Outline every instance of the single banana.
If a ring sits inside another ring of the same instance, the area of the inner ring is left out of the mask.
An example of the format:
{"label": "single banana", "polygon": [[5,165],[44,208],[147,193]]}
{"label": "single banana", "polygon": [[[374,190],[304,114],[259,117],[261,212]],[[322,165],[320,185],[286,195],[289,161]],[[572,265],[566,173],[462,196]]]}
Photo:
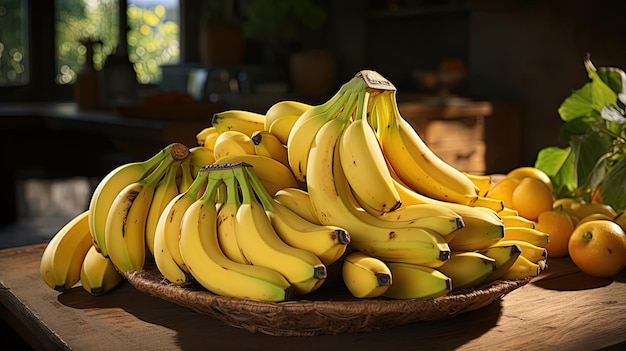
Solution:
{"label": "single banana", "polygon": [[342,268],[342,276],[344,284],[353,296],[357,298],[370,298],[382,296],[392,284],[392,275],[391,271],[385,262],[377,258],[365,254],[361,252],[356,251],[347,255],[343,261]]}
{"label": "single banana", "polygon": [[[278,302],[290,299],[293,289],[289,282],[280,274],[276,271],[262,266],[246,264],[233,261],[224,255],[220,247],[216,230],[217,212],[215,202],[215,193],[221,179],[213,179],[208,181],[207,191],[197,200],[192,203],[185,212],[181,224],[180,249],[186,265],[196,281],[208,290],[218,295],[259,301]],[[209,177],[213,171],[209,171]]]}
{"label": "single banana", "polygon": [[[384,156],[376,135],[367,120],[367,109],[362,108],[357,111],[355,120],[348,124],[341,136],[339,143],[339,156],[344,173],[356,198],[366,206],[381,214],[394,211],[401,206],[401,199],[395,187]],[[366,92],[363,96],[363,101],[358,101],[358,106],[367,106],[370,94]],[[375,107],[371,114],[377,114]]]}
{"label": "single banana", "polygon": [[459,170],[442,160],[428,147],[408,121],[401,116],[396,101],[396,90],[383,92],[373,97],[376,101],[372,103],[379,108],[379,138],[385,155],[400,178],[411,188],[427,196],[444,201],[454,202],[466,205],[470,205],[478,199],[478,189],[470,179]]}
{"label": "single banana", "polygon": [[479,189],[478,194],[479,196],[484,197],[490,189],[492,182],[492,175],[481,175],[467,172],[463,172],[475,185]]}
{"label": "single banana", "polygon": [[529,260],[534,263],[538,263],[540,261],[545,261],[548,256],[548,252],[546,248],[532,244],[527,241],[519,240],[501,240],[490,246],[504,246],[517,245],[521,250],[521,256],[523,256]]}
{"label": "single banana", "polygon": [[212,124],[217,130],[221,134],[227,131],[238,131],[250,137],[254,131],[265,129],[265,122],[266,118],[264,114],[261,114],[250,111],[233,109],[215,113],[212,118]]}
{"label": "single banana", "polygon": [[432,299],[446,295],[452,291],[453,285],[452,279],[434,268],[414,264],[391,262],[387,262],[387,265],[391,271],[393,279],[393,283],[382,296],[397,299]]}
{"label": "single banana", "polygon": [[207,138],[216,138],[217,135],[219,135],[219,132],[215,126],[211,126],[203,128],[196,134],[196,137],[197,145],[201,146],[205,146]]}
{"label": "single banana", "polygon": [[312,223],[321,224],[312,205],[308,192],[302,189],[294,187],[279,189],[273,196],[275,200],[301,217]]}
{"label": "single banana", "polygon": [[537,276],[546,268],[545,261],[540,261],[537,263],[532,262],[525,257],[521,255],[515,260],[513,265],[499,278],[505,280],[515,280],[529,278]]}
{"label": "single banana", "polygon": [[94,245],[104,256],[108,256],[105,240],[105,232],[106,222],[110,207],[119,192],[127,185],[138,181],[142,179],[148,174],[161,162],[171,154],[173,147],[179,143],[174,143],[168,145],[160,151],[150,158],[144,161],[128,163],[118,166],[102,178],[96,187],[91,197],[89,205],[89,225]]}
{"label": "single banana", "polygon": [[504,203],[502,200],[498,199],[490,198],[482,196],[478,196],[470,205],[470,206],[487,208],[493,210],[497,212],[504,210]]}
{"label": "single banana", "polygon": [[189,163],[190,163],[192,176],[195,177],[200,168],[211,164],[215,162],[215,156],[212,150],[207,147],[201,146],[198,146],[190,148],[190,152]]}
{"label": "single banana", "polygon": [[527,227],[533,229],[537,228],[536,227],[536,222],[533,221],[521,216],[517,215],[518,216],[509,215],[507,216],[503,216],[501,217],[506,228],[507,227]]}
{"label": "single banana", "polygon": [[304,113],[304,112],[313,107],[312,105],[302,102],[293,100],[282,100],[273,104],[266,112],[265,126],[264,130],[269,130],[269,127],[278,120],[288,117],[294,116],[298,117]]}
{"label": "single banana", "polygon": [[256,174],[261,180],[261,181],[269,193],[273,195],[280,189],[300,186],[290,169],[278,161],[264,156],[254,155],[231,155],[216,161],[216,164],[234,164],[242,162],[252,165]]}
{"label": "single banana", "polygon": [[510,268],[521,254],[522,250],[519,245],[514,244],[510,245],[492,246],[476,251],[495,260],[496,269],[485,279],[485,282],[491,282],[501,278]]}
{"label": "single banana", "polygon": [[448,242],[449,247],[454,251],[472,251],[485,248],[501,240],[504,236],[505,226],[495,221],[490,222],[484,218],[478,218],[474,217],[464,219],[466,226],[458,230],[451,238]]}
{"label": "single banana", "polygon": [[221,132],[216,140],[213,151],[215,160],[219,160],[225,156],[234,155],[255,155],[255,146],[250,136],[242,132],[234,130]]}
{"label": "single banana", "polygon": [[46,284],[56,291],[63,292],[73,287],[80,279],[80,271],[85,256],[92,245],[92,238],[90,234],[89,223],[89,218],[90,212],[87,210],[80,213],[71,219],[60,228],[50,240],[44,249],[40,262],[40,274]]}
{"label": "single banana", "polygon": [[345,229],[350,233],[351,239],[350,246],[369,255],[380,258],[386,261],[401,261],[436,266],[440,265],[448,258],[450,250],[443,237],[431,231],[416,227],[389,226],[389,222],[370,215],[361,209],[355,208],[349,187],[342,171],[338,156],[338,141],[345,126],[355,107],[356,95],[360,92],[350,93],[351,100],[340,116],[329,121],[318,131],[310,153],[310,167],[307,174],[307,183],[309,195],[314,208],[321,223],[335,225]]}
{"label": "single banana", "polygon": [[153,198],[156,186],[175,160],[173,157],[168,157],[149,175],[144,179],[130,184],[121,190],[113,202],[107,217],[105,232],[105,239],[108,255],[119,272],[123,274],[130,271],[143,269],[146,255],[146,233],[145,233],[147,218]]}
{"label": "single banana", "polygon": [[549,241],[549,234],[535,229],[524,227],[505,227],[503,239],[506,240],[518,240],[525,241],[540,247],[545,247]]}
{"label": "single banana", "polygon": [[252,134],[251,138],[254,144],[255,154],[268,157],[275,159],[283,164],[287,167],[289,167],[287,150],[286,144],[283,144],[277,136],[267,131],[257,131]]}
{"label": "single banana", "polygon": [[86,291],[90,294],[96,296],[100,296],[109,292],[119,285],[122,281],[123,277],[117,270],[109,258],[105,257],[92,245],[85,256],[81,267],[80,276],[80,281],[83,288]]}
{"label": "single banana", "polygon": [[344,253],[350,241],[350,237],[347,231],[337,226],[317,224],[308,221],[273,199],[263,186],[259,179],[253,171],[251,167],[246,167],[249,181],[267,214],[274,229],[280,238],[289,245],[297,248],[306,250],[314,254],[327,266],[338,260]]}
{"label": "single banana", "polygon": [[470,251],[453,251],[449,259],[441,266],[436,269],[452,279],[453,290],[457,290],[465,288],[473,288],[484,282],[496,269],[496,261],[492,258],[478,252]]}
{"label": "single banana", "polygon": [[154,237],[157,223],[162,212],[165,207],[179,192],[177,182],[177,176],[178,170],[181,165],[182,161],[171,163],[164,176],[158,183],[155,189],[153,199],[149,209],[145,227],[145,232],[147,251],[152,257],[154,254]]}
{"label": "single banana", "polygon": [[224,181],[226,185],[226,199],[219,207],[217,214],[217,231],[218,241],[222,251],[228,258],[239,263],[250,264],[243,254],[237,240],[235,229],[236,217],[238,209],[241,203],[239,192],[236,181],[234,177],[227,177]]}
{"label": "single banana", "polygon": [[180,163],[180,174],[177,179],[177,184],[179,191],[179,193],[184,191],[189,188],[194,179],[195,175],[194,171],[192,169],[191,162],[191,158],[188,158]]}
{"label": "single banana", "polygon": [[498,215],[502,216],[500,217],[509,216],[519,216],[519,212],[516,210],[505,206],[501,211],[497,211]]}
{"label": "single banana", "polygon": [[288,145],[289,136],[296,122],[301,116],[286,116],[277,120],[270,124],[267,130],[269,132],[276,136],[284,145]]}
{"label": "single banana", "polygon": [[179,246],[179,240],[181,233],[181,222],[184,214],[191,204],[199,198],[201,193],[205,188],[207,181],[207,175],[206,168],[202,168],[198,173],[189,188],[179,194],[170,201],[161,213],[155,230],[154,245],[154,257],[157,267],[163,276],[172,283],[178,285],[182,285],[190,283],[192,279],[182,257]]}
{"label": "single banana", "polygon": [[401,207],[396,210],[381,215],[380,218],[387,221],[400,222],[406,222],[406,225],[419,227],[431,230],[443,236],[447,237],[448,242],[457,233],[459,229],[463,228],[465,224],[462,216],[445,205],[434,204],[413,204]]}
{"label": "single banana", "polygon": [[233,168],[242,194],[242,201],[237,213],[235,227],[237,241],[246,259],[254,265],[264,266],[275,270],[282,274],[293,286],[295,294],[300,295],[308,294],[321,286],[327,275],[326,267],[317,256],[308,251],[290,246],[281,239],[274,229],[263,207],[258,201],[255,193],[250,183],[248,175],[244,168],[251,165],[245,165]]}
{"label": "single banana", "polygon": [[290,132],[287,143],[288,159],[290,167],[296,179],[301,182],[306,182],[307,169],[309,156],[309,152],[315,140],[317,133],[326,122],[336,117],[344,107],[348,98],[347,92],[358,82],[359,78],[353,78],[352,80],[344,84],[333,97],[323,104],[314,106],[306,111],[297,119]]}

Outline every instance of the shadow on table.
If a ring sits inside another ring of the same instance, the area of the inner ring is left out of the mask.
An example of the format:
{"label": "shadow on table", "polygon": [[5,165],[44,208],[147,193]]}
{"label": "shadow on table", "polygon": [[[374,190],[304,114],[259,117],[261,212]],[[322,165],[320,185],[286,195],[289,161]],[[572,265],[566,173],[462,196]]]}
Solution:
{"label": "shadow on table", "polygon": [[[382,350],[389,349],[402,350],[423,349],[452,350],[481,336],[497,324],[501,314],[501,301],[497,300],[484,308],[459,314],[449,319],[419,322],[395,327],[377,332],[308,336],[274,336],[252,332],[231,326],[212,317],[148,295],[137,290],[126,281],[106,295],[96,297],[88,294],[80,286],[58,296],[59,301],[66,306],[79,309],[94,309],[93,318],[109,318],[124,327],[123,317],[117,310],[121,309],[144,322],[161,326],[175,332],[178,345],[181,350],[212,349],[264,350],[292,350],[296,348],[301,350],[327,348],[338,349],[345,348],[367,350]],[[104,309],[109,309],[111,313],[103,314]]]}

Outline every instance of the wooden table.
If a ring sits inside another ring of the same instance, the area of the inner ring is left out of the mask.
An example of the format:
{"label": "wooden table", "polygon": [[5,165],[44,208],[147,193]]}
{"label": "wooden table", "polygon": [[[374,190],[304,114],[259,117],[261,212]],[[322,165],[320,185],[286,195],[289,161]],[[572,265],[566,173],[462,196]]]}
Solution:
{"label": "wooden table", "polygon": [[626,345],[626,270],[613,280],[592,278],[581,273],[568,258],[549,259],[549,268],[531,283],[512,292],[483,309],[464,313],[447,320],[416,323],[392,328],[381,332],[305,337],[280,337],[254,333],[229,326],[216,319],[142,293],[126,282],[107,295],[96,297],[89,295],[79,285],[66,293],[60,294],[46,286],[39,274],[39,260],[45,244],[27,246],[0,250],[0,312],[2,317],[36,349],[111,350],[319,350],[405,350],[412,349],[443,350],[624,350]]}

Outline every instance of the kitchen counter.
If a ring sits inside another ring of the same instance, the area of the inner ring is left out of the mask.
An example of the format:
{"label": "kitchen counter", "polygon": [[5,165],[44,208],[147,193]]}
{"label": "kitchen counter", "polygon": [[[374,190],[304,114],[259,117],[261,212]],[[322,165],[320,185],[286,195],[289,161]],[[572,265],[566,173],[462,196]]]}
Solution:
{"label": "kitchen counter", "polygon": [[354,349],[365,350],[407,350],[412,349],[443,350],[624,350],[626,345],[626,271],[622,271],[615,279],[598,279],[587,276],[578,270],[569,258],[548,259],[548,268],[537,278],[484,308],[461,314],[446,320],[415,323],[396,327],[380,332],[304,337],[281,337],[255,333],[232,327],[211,317],[142,293],[125,281],[107,295],[97,297],[89,295],[79,285],[65,293],[59,293],[46,286],[39,274],[39,262],[45,243],[0,250],[0,316],[36,349],[111,350],[139,349],[144,350],[294,350]]}

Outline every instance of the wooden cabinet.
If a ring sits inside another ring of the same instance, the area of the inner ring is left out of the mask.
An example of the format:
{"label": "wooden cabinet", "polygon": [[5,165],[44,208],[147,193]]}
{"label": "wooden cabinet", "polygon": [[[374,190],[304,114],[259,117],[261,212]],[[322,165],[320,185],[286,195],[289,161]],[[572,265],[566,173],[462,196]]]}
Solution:
{"label": "wooden cabinet", "polygon": [[424,102],[406,99],[398,103],[400,111],[403,117],[408,120],[429,147],[441,158],[458,169],[472,173],[481,174],[486,172],[486,163],[485,120],[492,112],[492,106],[490,102],[461,100],[445,104]]}

